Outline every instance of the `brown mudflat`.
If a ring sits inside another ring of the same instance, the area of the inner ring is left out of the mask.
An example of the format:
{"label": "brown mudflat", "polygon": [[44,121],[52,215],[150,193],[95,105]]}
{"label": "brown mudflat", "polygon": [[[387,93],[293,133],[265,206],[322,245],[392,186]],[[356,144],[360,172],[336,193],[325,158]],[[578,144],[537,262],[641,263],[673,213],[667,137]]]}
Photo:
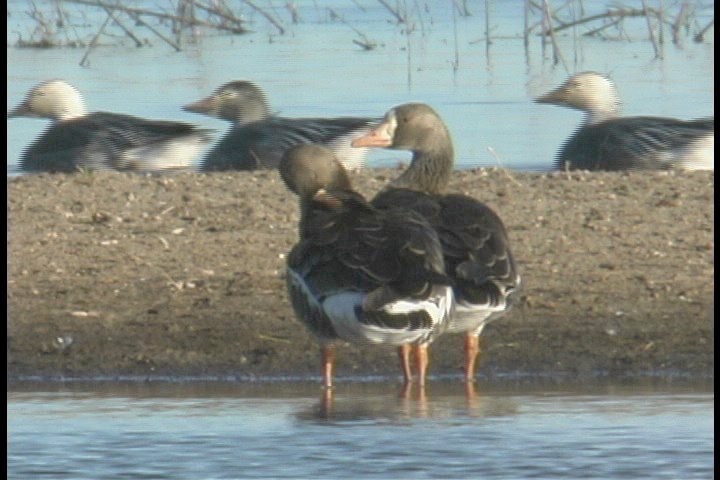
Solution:
{"label": "brown mudflat", "polygon": [[[127,376],[320,376],[317,343],[293,316],[284,287],[284,257],[297,237],[297,199],[286,191],[276,171],[148,176],[107,173],[29,176],[8,180],[8,378]],[[522,173],[499,170],[456,171],[449,190],[466,193],[489,204],[501,215],[508,229],[525,284],[520,305],[485,330],[478,374],[483,378],[509,375],[567,378],[669,376],[712,379],[714,355],[714,172],[555,173]],[[389,348],[348,346],[338,351],[337,375],[400,375],[395,352]],[[431,374],[461,374],[462,337],[445,335],[432,345]],[[399,172],[395,170],[369,170],[353,176],[357,190],[371,196]]]}

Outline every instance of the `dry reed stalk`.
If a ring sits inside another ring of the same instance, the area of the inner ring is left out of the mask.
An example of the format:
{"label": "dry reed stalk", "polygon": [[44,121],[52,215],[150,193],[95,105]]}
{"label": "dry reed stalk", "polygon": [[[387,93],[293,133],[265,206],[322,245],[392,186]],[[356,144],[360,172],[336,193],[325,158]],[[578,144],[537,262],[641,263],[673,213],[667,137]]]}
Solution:
{"label": "dry reed stalk", "polygon": [[704,36],[707,32],[708,30],[714,26],[714,17],[710,22],[697,33],[693,38],[694,42],[699,43],[703,42],[704,40]]}
{"label": "dry reed stalk", "polygon": [[398,23],[407,23],[407,12],[403,15],[396,9],[395,9],[388,4],[385,0],[377,0],[390,12],[391,12],[396,19]]}
{"label": "dry reed stalk", "polygon": [[677,16],[675,20],[671,25],[671,29],[673,41],[674,44],[680,46],[680,32],[684,24],[685,24],[690,13],[690,7],[688,2],[683,2]]}
{"label": "dry reed stalk", "polygon": [[331,8],[328,8],[328,12],[330,13],[331,17],[338,20],[345,25],[352,29],[355,33],[361,37],[361,40],[352,39],[353,43],[357,44],[365,50],[371,50],[376,48],[377,44],[375,41],[371,40],[359,30],[350,24],[340,15]]}
{"label": "dry reed stalk", "polygon": [[127,36],[133,40],[138,48],[143,46],[143,43],[115,16],[113,11],[106,7],[104,7],[107,14],[111,17],[115,24],[116,24],[124,31]]}
{"label": "dry reed stalk", "polygon": [[[638,9],[626,9],[614,9],[600,14],[592,15],[588,17],[584,17],[576,21],[565,23],[553,27],[555,33],[583,24],[606,18],[610,18],[614,19],[628,17],[637,17],[641,16],[645,17],[649,14],[657,13],[655,9],[650,8],[637,10]],[[548,35],[548,31],[543,31],[541,35]]]}
{"label": "dry reed stalk", "polygon": [[507,177],[512,182],[519,186],[523,186],[522,183],[517,180],[511,175],[510,170],[504,166],[499,156],[493,147],[489,146],[488,145],[487,149],[494,158],[497,163],[499,167]]}
{"label": "dry reed stalk", "polygon": [[551,11],[547,0],[543,0],[543,7],[548,23],[548,29],[549,35],[553,49],[553,63],[556,64],[561,63],[567,72],[569,72],[566,61],[563,56],[556,39],[551,17]]}
{"label": "dry reed stalk", "polygon": [[254,4],[251,0],[243,0],[243,2],[259,13],[269,21],[272,25],[276,27],[281,35],[285,34],[285,30],[279,22],[273,17],[268,13],[259,7]]}
{"label": "dry reed stalk", "polygon": [[109,13],[101,27],[90,42],[88,46],[84,55],[79,64],[81,66],[88,66],[87,60],[91,51],[93,50],[97,43],[97,40],[105,29],[108,24],[112,18],[112,17]]}
{"label": "dry reed stalk", "polygon": [[490,53],[490,46],[492,42],[490,34],[490,0],[485,0],[485,27],[486,49],[486,57],[490,58],[489,57]]}
{"label": "dry reed stalk", "polygon": [[[99,7],[104,7],[130,14],[134,14],[153,17],[165,20],[179,22],[184,24],[187,22],[187,18],[173,14],[155,11],[149,9],[129,7],[112,3],[108,3],[101,0],[64,0],[71,3]],[[249,33],[241,24],[241,20],[227,15],[221,15],[216,11],[212,11],[216,15],[231,20],[234,24],[229,26],[225,25],[215,24],[209,22],[193,19],[193,25],[211,27],[215,29],[228,31],[237,34]],[[201,4],[195,2],[195,5],[202,8]]]}
{"label": "dry reed stalk", "polygon": [[454,73],[457,73],[459,66],[459,57],[458,38],[457,23],[456,16],[456,12],[454,8],[452,13],[453,23],[454,45],[454,59],[452,63]]}
{"label": "dry reed stalk", "polygon": [[181,51],[180,45],[174,42],[170,39],[165,36],[160,32],[140,18],[139,14],[129,13],[130,16],[135,20],[137,24],[143,26],[147,28],[173,48],[177,51]]}
{"label": "dry reed stalk", "polygon": [[651,41],[655,52],[655,59],[662,59],[663,55],[658,41],[655,35],[654,29],[650,17],[650,10],[647,4],[646,0],[642,0],[643,8],[648,27],[649,35]]}

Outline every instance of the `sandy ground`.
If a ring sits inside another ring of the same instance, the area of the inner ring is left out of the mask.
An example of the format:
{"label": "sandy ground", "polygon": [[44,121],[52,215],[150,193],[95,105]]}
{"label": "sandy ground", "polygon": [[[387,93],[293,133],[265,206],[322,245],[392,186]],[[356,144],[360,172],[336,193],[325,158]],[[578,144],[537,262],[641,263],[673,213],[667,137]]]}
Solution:
{"label": "sandy ground", "polygon": [[[293,316],[284,287],[284,258],[297,236],[298,209],[295,198],[285,190],[276,171],[181,175],[161,177],[107,173],[44,175],[8,179],[8,378],[207,376],[237,378],[320,376],[318,345]],[[469,194],[491,205],[506,222],[525,284],[520,305],[485,330],[479,368],[480,378],[616,378],[657,377],[713,379],[714,352],[714,172],[667,173],[522,173],[499,170],[456,171],[450,190]],[[349,346],[338,351],[337,379],[353,375],[400,376],[393,348]],[[445,335],[432,345],[431,375],[461,375],[462,337]],[[399,172],[392,170],[371,170],[355,175],[356,189],[371,196]]]}

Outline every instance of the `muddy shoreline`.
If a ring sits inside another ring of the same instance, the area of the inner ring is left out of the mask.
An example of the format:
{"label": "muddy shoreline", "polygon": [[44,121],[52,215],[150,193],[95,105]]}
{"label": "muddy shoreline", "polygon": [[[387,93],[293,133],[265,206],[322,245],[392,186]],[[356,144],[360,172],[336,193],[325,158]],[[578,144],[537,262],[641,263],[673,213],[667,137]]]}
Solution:
{"label": "muddy shoreline", "polygon": [[[8,179],[8,381],[27,379],[211,378],[215,379],[310,378],[319,377],[319,354],[315,341],[293,316],[284,287],[284,257],[297,237],[297,200],[285,190],[276,171],[160,176],[102,173],[30,176]],[[478,372],[480,379],[523,378],[529,379],[654,378],[714,379],[714,172],[663,172],[523,173],[492,169],[456,171],[449,190],[469,194],[491,205],[505,221],[524,281],[521,305],[484,330]],[[394,350],[385,348],[348,346],[338,351],[337,377],[396,377],[399,371]],[[445,335],[432,345],[431,375],[461,377],[462,337]],[[398,170],[367,170],[354,176],[355,187],[367,196],[376,193]]]}

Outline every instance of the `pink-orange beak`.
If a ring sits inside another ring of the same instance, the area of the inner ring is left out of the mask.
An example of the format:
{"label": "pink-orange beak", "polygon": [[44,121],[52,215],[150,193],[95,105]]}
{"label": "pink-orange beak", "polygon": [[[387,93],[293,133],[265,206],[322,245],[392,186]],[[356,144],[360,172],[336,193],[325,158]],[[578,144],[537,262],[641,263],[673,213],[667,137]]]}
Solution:
{"label": "pink-orange beak", "polygon": [[386,121],[383,121],[369,132],[366,134],[353,140],[351,144],[352,147],[390,147],[392,144],[392,138],[388,131],[388,126]]}

